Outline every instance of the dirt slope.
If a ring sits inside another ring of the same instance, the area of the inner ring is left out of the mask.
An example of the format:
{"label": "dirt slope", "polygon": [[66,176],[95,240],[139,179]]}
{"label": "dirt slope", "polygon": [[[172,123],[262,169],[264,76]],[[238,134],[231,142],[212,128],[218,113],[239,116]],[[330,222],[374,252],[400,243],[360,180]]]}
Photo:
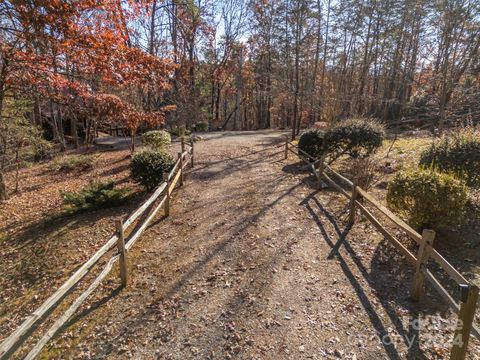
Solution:
{"label": "dirt slope", "polygon": [[[158,220],[146,233],[130,254],[131,281],[127,289],[118,290],[119,279],[112,277],[57,339],[42,354],[48,358],[230,359],[321,359],[325,358],[374,359],[435,358],[445,356],[453,327],[453,318],[434,296],[428,297],[418,305],[410,304],[406,284],[411,275],[402,265],[404,261],[364,221],[359,220],[352,230],[346,229],[346,202],[339,195],[328,191],[316,192],[312,178],[300,170],[293,156],[285,162],[279,132],[237,134],[213,134],[205,141],[196,143],[197,162],[184,187],[175,193],[170,218]],[[419,331],[411,323],[415,318],[430,326]],[[472,342],[472,352],[479,349],[479,342]],[[419,338],[427,343],[419,344]],[[416,310],[428,309],[427,313]]]}

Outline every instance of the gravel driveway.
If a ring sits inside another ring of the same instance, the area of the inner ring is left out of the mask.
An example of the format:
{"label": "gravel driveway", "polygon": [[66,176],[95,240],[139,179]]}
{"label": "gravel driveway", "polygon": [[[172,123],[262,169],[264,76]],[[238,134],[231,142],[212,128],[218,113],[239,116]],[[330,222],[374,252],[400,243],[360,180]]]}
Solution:
{"label": "gravel driveway", "polygon": [[[405,263],[367,223],[360,219],[351,231],[346,227],[347,203],[341,196],[328,190],[316,192],[314,179],[302,169],[292,154],[288,160],[283,159],[283,132],[208,133],[204,140],[196,143],[196,167],[187,175],[184,187],[175,192],[170,217],[155,222],[129,254],[131,281],[126,289],[118,290],[119,280],[113,275],[64,332],[44,353],[45,357],[60,358],[231,359],[375,359],[436,358],[448,350],[454,318],[446,315],[441,330],[420,332],[426,344],[420,348],[418,331],[412,320],[424,318],[409,301],[407,287],[411,272],[399,264]],[[439,335],[432,345],[428,340]],[[435,313],[428,317],[436,321]]]}

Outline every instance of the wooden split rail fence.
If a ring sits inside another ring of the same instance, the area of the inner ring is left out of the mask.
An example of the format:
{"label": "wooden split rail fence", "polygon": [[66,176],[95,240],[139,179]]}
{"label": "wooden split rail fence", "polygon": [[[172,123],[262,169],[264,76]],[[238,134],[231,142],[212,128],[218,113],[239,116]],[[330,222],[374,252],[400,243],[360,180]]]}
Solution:
{"label": "wooden split rail fence", "polygon": [[[194,144],[192,138],[188,144],[181,138],[181,150],[178,154],[178,158],[170,172],[164,175],[164,180],[144,203],[124,221],[120,220],[115,221],[116,233],[86,262],[50,297],[30,315],[26,318],[22,324],[0,344],[0,359],[5,360],[15,353],[37,328],[51,313],[61,305],[62,301],[109,251],[116,248],[117,252],[108,261],[101,272],[90,285],[51,326],[43,336],[34,346],[24,359],[34,359],[53,336],[59,332],[67,321],[71,318],[81,305],[94,291],[108,275],[112,269],[115,262],[119,261],[121,283],[123,287],[127,286],[128,280],[128,252],[154,218],[160,209],[164,209],[164,215],[169,216],[171,194],[177,184],[184,185],[184,170],[190,165],[193,169],[194,163]],[[141,225],[137,223],[137,228],[126,238],[125,233],[141,216],[149,214]],[[146,211],[153,208],[149,213]]]}
{"label": "wooden split rail fence", "polygon": [[[354,224],[357,209],[361,212],[372,224],[408,261],[416,269],[410,287],[410,293],[413,300],[417,302],[424,291],[424,284],[426,279],[446,302],[458,315],[458,319],[450,355],[451,360],[465,360],[470,335],[480,339],[480,332],[473,322],[479,294],[479,288],[471,283],[440,254],[433,246],[435,235],[434,230],[423,230],[421,235],[397,216],[366,191],[353,182],[332,169],[329,165],[325,163],[325,158],[317,159],[303,151],[286,137],[285,144],[285,159],[287,159],[289,151],[298,156],[309,165],[310,169],[316,177],[318,189],[322,189],[322,179],[339,192],[349,199],[349,223]],[[414,254],[409,250],[393,235],[387,229],[366,205],[373,207],[392,222],[419,245],[418,253]],[[428,268],[427,264],[430,259],[434,261],[457,283],[460,293],[460,303],[456,302],[450,294],[441,284]],[[350,192],[339,184],[343,183],[350,187]],[[332,175],[336,178],[338,182],[332,180]]]}

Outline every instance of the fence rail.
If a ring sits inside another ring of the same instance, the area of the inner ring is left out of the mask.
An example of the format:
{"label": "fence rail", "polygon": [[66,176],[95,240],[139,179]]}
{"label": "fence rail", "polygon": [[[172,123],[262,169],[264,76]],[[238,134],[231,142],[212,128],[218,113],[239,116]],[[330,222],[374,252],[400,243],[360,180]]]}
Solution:
{"label": "fence rail", "polygon": [[[325,162],[325,158],[318,159],[304,152],[286,137],[285,142],[285,159],[287,159],[289,151],[296,155],[309,165],[317,180],[318,188],[321,189],[321,181],[324,180],[331,186],[350,200],[349,222],[353,224],[358,209],[384,237],[416,268],[410,287],[410,293],[413,300],[417,302],[424,291],[424,283],[426,279],[452,309],[458,314],[457,326],[454,335],[450,358],[452,360],[465,360],[470,335],[480,339],[480,331],[474,323],[474,317],[479,295],[479,288],[470,282],[433,247],[435,232],[431,230],[425,230],[420,234],[382,204],[369,193],[344,176],[335,171]],[[414,254],[409,250],[393,235],[387,229],[366,205],[373,207],[392,222],[419,245],[418,253]],[[460,303],[457,303],[454,299],[427,267],[429,258],[435,261],[459,287],[460,293]],[[339,183],[345,183],[349,189],[342,187]],[[339,180],[334,181],[332,177]]]}
{"label": "fence rail", "polygon": [[[166,216],[169,216],[170,196],[178,182],[183,185],[185,167],[189,166],[194,167],[194,144],[192,138],[187,145],[182,137],[181,142],[182,151],[178,154],[178,158],[170,172],[164,176],[165,180],[161,183],[147,200],[124,221],[116,221],[116,233],[86,262],[52,295],[30,315],[25,319],[23,323],[0,344],[0,360],[5,360],[15,353],[49,315],[61,304],[63,299],[67,296],[105,255],[116,246],[118,253],[112,256],[101,272],[90,285],[54,323],[38,342],[34,346],[24,359],[34,359],[48,342],[74,314],[85,300],[89,297],[111,271],[116,261],[120,259],[120,271],[122,286],[126,286],[128,281],[127,264],[128,252],[155,217],[159,210],[163,208]],[[124,234],[141,216],[145,214],[160,197],[160,201],[149,214],[137,230],[125,240]],[[184,162],[189,156],[190,162]]]}

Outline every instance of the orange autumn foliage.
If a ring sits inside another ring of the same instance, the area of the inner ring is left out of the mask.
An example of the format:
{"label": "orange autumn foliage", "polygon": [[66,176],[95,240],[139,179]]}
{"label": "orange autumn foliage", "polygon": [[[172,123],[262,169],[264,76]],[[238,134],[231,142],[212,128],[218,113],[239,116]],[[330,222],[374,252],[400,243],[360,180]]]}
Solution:
{"label": "orange autumn foliage", "polygon": [[11,38],[1,38],[0,43],[1,56],[8,62],[8,71],[4,79],[5,88],[27,92],[31,89],[63,106],[67,106],[98,119],[120,121],[134,131],[142,122],[157,124],[164,122],[164,113],[173,107],[163,107],[146,111],[121,94],[152,91],[160,93],[169,89],[175,65],[172,61],[151,55],[130,44],[128,22],[134,20],[142,8],[149,6],[150,1],[86,0],[41,0],[32,2],[28,1],[14,1],[6,2],[0,7],[20,30]]}

